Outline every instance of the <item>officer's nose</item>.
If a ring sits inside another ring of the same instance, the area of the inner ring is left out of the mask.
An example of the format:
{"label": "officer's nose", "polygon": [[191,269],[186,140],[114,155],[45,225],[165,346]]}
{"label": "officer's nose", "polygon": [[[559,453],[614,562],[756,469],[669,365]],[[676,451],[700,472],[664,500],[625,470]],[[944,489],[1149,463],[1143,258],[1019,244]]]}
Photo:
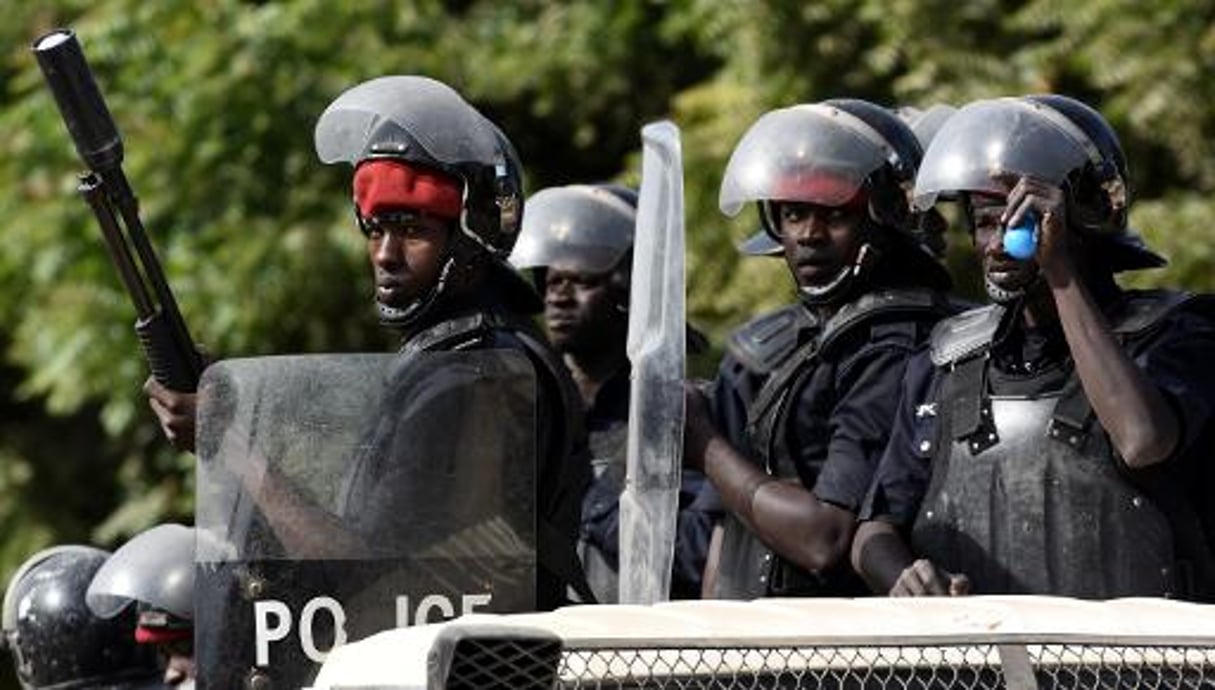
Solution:
{"label": "officer's nose", "polygon": [[1005,230],[1002,226],[993,229],[985,234],[982,248],[984,256],[997,257],[1004,253],[1004,246],[1003,241]]}
{"label": "officer's nose", "polygon": [[393,233],[385,233],[373,242],[371,254],[373,263],[382,268],[391,268],[399,265],[403,262],[401,248],[402,240]]}
{"label": "officer's nose", "polygon": [[786,231],[792,233],[792,239],[797,243],[803,245],[819,244],[827,238],[828,225],[823,215],[813,212],[808,212],[805,218],[801,222],[793,223]]}
{"label": "officer's nose", "polygon": [[567,281],[555,281],[547,285],[545,291],[545,303],[548,305],[558,305],[567,304],[571,302],[573,298],[573,292],[571,284]]}

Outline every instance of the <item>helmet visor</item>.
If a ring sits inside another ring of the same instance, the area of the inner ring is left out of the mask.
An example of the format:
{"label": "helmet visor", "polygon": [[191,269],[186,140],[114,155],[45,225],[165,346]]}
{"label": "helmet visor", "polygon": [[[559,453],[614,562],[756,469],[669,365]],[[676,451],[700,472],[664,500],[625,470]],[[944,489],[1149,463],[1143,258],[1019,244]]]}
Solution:
{"label": "helmet visor", "polygon": [[611,270],[632,246],[636,215],[633,208],[610,192],[590,186],[576,185],[542,190],[526,201],[522,230],[509,260],[517,269],[549,267],[589,273],[601,273]]}
{"label": "helmet visor", "polygon": [[724,215],[735,216],[746,202],[766,200],[806,202],[830,206],[840,205],[853,198],[868,176],[890,158],[892,153],[888,145],[877,133],[854,116],[831,106],[815,104],[795,106],[769,112],[753,124],[736,147],[727,165],[720,192],[719,205]]}
{"label": "helmet visor", "polygon": [[940,196],[963,192],[983,192],[1000,195],[1006,195],[1021,176],[1032,176],[1052,184],[1060,184],[1070,172],[1090,160],[1091,143],[1058,113],[1042,105],[1013,98],[1000,98],[968,104],[945,121],[927,149],[917,176],[914,197],[916,207],[923,210],[931,207]]}
{"label": "helmet visor", "polygon": [[102,618],[112,618],[135,600],[187,620],[193,620],[193,595],[195,555],[194,530],[177,524],[162,524],[141,533],[116,550],[95,575],[86,593],[86,602],[94,614]]}
{"label": "helmet visor", "polygon": [[319,158],[324,163],[347,162],[352,164],[374,155],[390,155],[442,167],[472,163],[495,165],[503,163],[503,155],[494,126],[453,90],[441,82],[421,76],[387,76],[361,83],[344,92],[328,106],[319,119],[315,131],[315,146]]}

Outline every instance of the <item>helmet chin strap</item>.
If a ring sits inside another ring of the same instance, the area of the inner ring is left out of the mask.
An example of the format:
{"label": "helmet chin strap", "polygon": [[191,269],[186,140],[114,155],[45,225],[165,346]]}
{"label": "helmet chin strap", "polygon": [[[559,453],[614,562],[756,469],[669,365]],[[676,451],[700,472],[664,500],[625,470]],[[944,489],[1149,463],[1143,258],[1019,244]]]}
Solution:
{"label": "helmet chin strap", "polygon": [[403,308],[395,307],[376,301],[380,322],[382,326],[396,329],[409,327],[423,316],[434,304],[445,291],[455,264],[454,251],[449,250],[437,281],[425,294],[414,300],[407,306]]}
{"label": "helmet chin strap", "polygon": [[865,275],[878,258],[878,251],[871,243],[867,242],[861,246],[853,263],[844,267],[827,284],[814,286],[798,286],[799,297],[802,302],[813,307],[821,306],[835,303],[842,300]]}
{"label": "helmet chin strap", "polygon": [[1024,298],[1028,293],[1041,279],[1040,273],[1035,278],[1026,285],[1020,288],[1013,290],[1002,288],[994,284],[988,276],[984,275],[984,285],[985,291],[990,299],[995,303],[1006,306]]}

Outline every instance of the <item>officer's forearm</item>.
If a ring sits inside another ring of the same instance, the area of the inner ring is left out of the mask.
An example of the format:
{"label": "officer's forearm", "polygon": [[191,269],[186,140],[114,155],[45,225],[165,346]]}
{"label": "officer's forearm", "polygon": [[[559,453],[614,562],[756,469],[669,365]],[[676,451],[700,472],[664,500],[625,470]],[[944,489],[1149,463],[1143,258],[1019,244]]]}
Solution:
{"label": "officer's forearm", "polygon": [[713,434],[705,440],[701,456],[704,460],[704,472],[717,490],[724,505],[750,528],[754,529],[751,507],[755,492],[763,485],[776,480],[742,455],[720,434]]}
{"label": "officer's forearm", "polygon": [[855,514],[844,509],[821,501],[795,480],[764,484],[756,493],[752,502],[753,518],[758,536],[779,554],[806,570],[820,572],[832,567],[847,558],[849,545],[855,526]]}
{"label": "officer's forearm", "polygon": [[253,493],[256,503],[287,554],[302,558],[325,558],[334,559],[369,553],[369,547],[357,534],[345,526],[340,519],[311,500],[288,478],[269,467]]}
{"label": "officer's forearm", "polygon": [[1073,280],[1051,282],[1058,313],[1083,388],[1102,426],[1109,434],[1112,444],[1129,468],[1142,468],[1165,460],[1175,449],[1179,437],[1178,420],[1162,393],[1142,372],[1120,347],[1106,321],[1081,281]]}
{"label": "officer's forearm", "polygon": [[718,435],[706,447],[706,473],[713,482],[727,507],[768,546],[788,560],[805,569],[817,572],[832,566],[845,557],[854,522],[853,513],[821,502],[798,482],[779,481],[766,473],[742,455]]}
{"label": "officer's forearm", "polygon": [[914,557],[893,525],[880,520],[863,521],[858,528],[852,545],[851,556],[853,567],[876,594],[888,594],[904,570],[914,562]]}

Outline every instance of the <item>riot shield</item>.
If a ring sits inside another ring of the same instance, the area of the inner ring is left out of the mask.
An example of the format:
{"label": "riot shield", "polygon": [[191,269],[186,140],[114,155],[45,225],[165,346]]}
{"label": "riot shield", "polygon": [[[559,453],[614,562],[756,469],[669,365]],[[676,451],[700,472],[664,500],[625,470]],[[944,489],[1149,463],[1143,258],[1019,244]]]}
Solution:
{"label": "riot shield", "polygon": [[684,420],[683,378],[686,374],[686,340],[684,254],[684,206],[682,152],[678,128],[667,120],[643,127],[643,177],[639,201],[631,291],[627,351],[632,367],[628,432],[626,444],[627,468],[626,488],[620,497],[620,572],[619,595],[621,603],[646,604],[668,600],[677,524]]}
{"label": "riot shield", "polygon": [[387,628],[439,620],[475,610],[501,612],[533,610],[535,598],[536,383],[533,367],[524,354],[510,349],[467,352],[273,357],[220,362],[205,371],[199,396],[196,597],[196,655],[200,688],[297,689],[308,685],[330,648]]}

